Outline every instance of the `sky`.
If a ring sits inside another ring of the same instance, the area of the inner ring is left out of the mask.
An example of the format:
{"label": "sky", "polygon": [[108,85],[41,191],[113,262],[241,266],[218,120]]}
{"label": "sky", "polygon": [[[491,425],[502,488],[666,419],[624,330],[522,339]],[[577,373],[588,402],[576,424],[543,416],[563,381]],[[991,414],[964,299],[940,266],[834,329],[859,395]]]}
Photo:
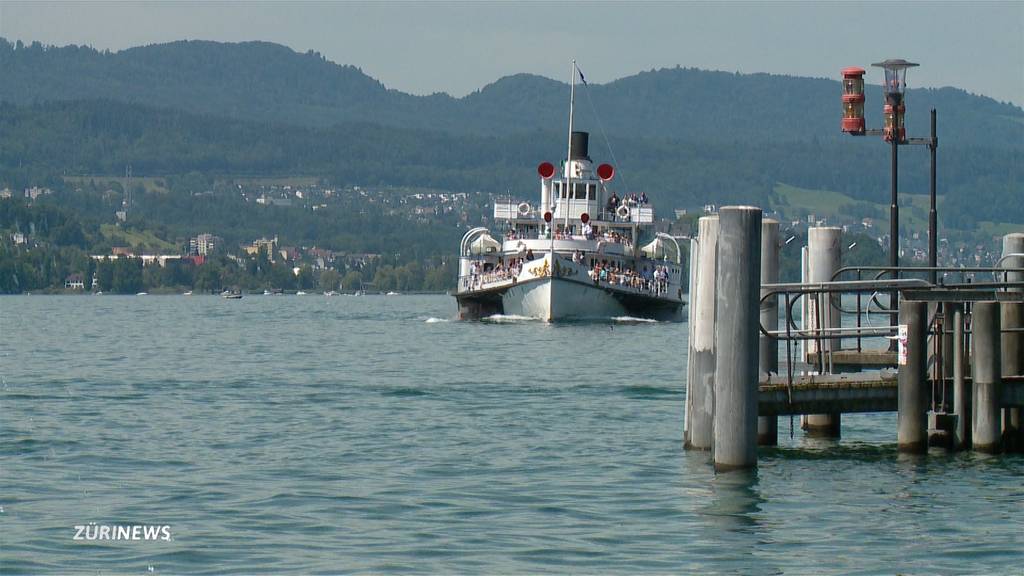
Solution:
{"label": "sky", "polygon": [[910,87],[956,87],[1021,106],[1024,102],[1024,0],[993,2],[920,1],[880,2],[475,2],[25,2],[0,0],[0,37],[54,45],[77,44],[112,50],[183,39],[229,41],[264,40],[283,44],[301,52],[313,49],[335,63],[355,65],[390,88],[416,94],[443,92],[460,97],[510,74],[528,72],[568,82],[571,60],[575,57],[590,83],[603,83],[651,69],[679,66],[747,73],[763,72],[801,76],[837,78],[842,68],[853,65],[869,68],[868,82],[880,83],[880,72],[869,69],[872,62],[901,57],[922,64],[907,76]]}

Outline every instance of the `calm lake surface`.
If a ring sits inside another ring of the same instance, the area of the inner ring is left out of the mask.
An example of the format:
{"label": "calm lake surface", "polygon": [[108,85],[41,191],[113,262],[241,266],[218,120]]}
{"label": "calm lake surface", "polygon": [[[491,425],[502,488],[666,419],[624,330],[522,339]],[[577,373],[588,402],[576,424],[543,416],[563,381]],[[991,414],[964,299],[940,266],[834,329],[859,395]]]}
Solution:
{"label": "calm lake surface", "polygon": [[[926,457],[902,457],[895,450],[895,414],[844,416],[841,441],[809,440],[782,418],[779,449],[762,450],[757,472],[714,475],[706,454],[682,451],[687,325],[626,322],[555,326],[532,322],[465,323],[453,321],[454,299],[442,296],[248,296],[239,301],[207,296],[0,297],[0,573],[249,573],[258,572],[539,573],[674,573],[811,574],[944,573],[1021,574],[1024,570],[1024,457],[934,453]],[[75,525],[169,525],[170,541],[75,540]]]}

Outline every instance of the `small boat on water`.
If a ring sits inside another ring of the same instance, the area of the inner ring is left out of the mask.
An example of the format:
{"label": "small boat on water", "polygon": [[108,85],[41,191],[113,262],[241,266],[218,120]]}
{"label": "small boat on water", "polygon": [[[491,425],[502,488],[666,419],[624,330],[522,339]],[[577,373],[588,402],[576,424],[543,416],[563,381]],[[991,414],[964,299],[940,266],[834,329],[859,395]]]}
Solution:
{"label": "small boat on water", "polygon": [[307,295],[307,292],[300,290],[296,292],[297,297],[298,296],[302,296]]}
{"label": "small boat on water", "polygon": [[148,293],[143,291],[144,292],[139,292],[135,295],[139,296],[143,296],[148,295]]}
{"label": "small boat on water", "polygon": [[184,296],[190,296],[194,293],[190,290],[183,293]]}
{"label": "small boat on water", "polygon": [[223,298],[228,299],[241,299],[243,296],[240,290],[226,290],[221,293]]}
{"label": "small boat on water", "polygon": [[[538,167],[541,188],[539,202],[520,201],[509,198],[495,202],[492,216],[500,229],[495,236],[484,226],[467,231],[460,244],[459,279],[455,295],[461,319],[478,319],[499,314],[534,318],[549,322],[568,320],[600,320],[623,317],[672,321],[681,320],[683,307],[681,251],[674,237],[656,231],[653,210],[645,194],[618,195],[611,184],[615,171],[609,163],[595,166],[589,155],[589,133],[573,130],[572,107],[570,103],[568,156],[559,170],[546,161]],[[574,61],[570,99],[573,103],[577,70]]]}

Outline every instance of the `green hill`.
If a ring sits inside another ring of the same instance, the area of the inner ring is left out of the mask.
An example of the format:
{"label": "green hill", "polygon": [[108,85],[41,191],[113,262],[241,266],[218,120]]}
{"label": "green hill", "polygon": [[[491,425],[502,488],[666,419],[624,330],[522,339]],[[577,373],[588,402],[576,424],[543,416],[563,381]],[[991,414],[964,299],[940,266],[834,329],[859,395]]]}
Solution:
{"label": "green hill", "polygon": [[[0,100],[20,104],[57,100],[106,99],[238,119],[316,127],[360,121],[410,129],[439,130],[459,134],[501,135],[542,130],[562,130],[566,124],[568,87],[562,82],[527,74],[510,75],[460,99],[443,94],[415,96],[389,89],[354,66],[331,63],[316,52],[297,53],[284,46],[265,42],[223,43],[203,41],[179,41],[106,53],[79,46],[53,47],[0,41]],[[837,141],[845,137],[839,132],[840,92],[838,80],[759,74],[738,74],[678,67],[643,72],[601,85],[582,86],[577,101],[578,126],[598,132],[598,120],[611,135],[701,143]],[[1024,149],[1024,110],[954,88],[909,90],[907,125],[912,134],[925,135],[930,107],[940,110],[940,136],[950,143]],[[880,124],[881,90],[873,86],[868,89],[868,124]],[[837,71],[849,62],[836,62]]]}
{"label": "green hill", "polygon": [[[562,130],[538,131],[496,137],[350,123],[318,128],[248,122],[107,101],[38,103],[27,107],[0,103],[0,186],[60,185],[66,176],[97,174],[119,175],[129,163],[137,176],[150,178],[190,173],[264,177],[302,175],[323,178],[337,185],[421,186],[458,191],[508,192],[528,199],[537,195],[535,167],[542,160],[556,161],[564,154]],[[758,142],[698,143],[624,137],[616,139],[619,175],[614,183],[620,191],[646,191],[665,212],[674,207],[697,207],[707,203],[752,203],[767,207],[778,182],[809,190],[833,190],[859,202],[887,205],[889,192],[888,157],[886,147],[861,140],[849,142],[813,142],[767,145]],[[1019,151],[950,145],[940,148],[939,176],[949,225],[972,227],[977,221],[1024,222],[1024,202],[1008,201],[1022,196],[1018,183],[1024,179],[1024,165]],[[904,194],[925,194],[928,188],[927,152],[922,148],[905,151],[901,166],[901,189]],[[598,161],[611,160],[603,148],[594,144],[590,154]],[[806,194],[789,200],[790,205],[812,204],[815,198]],[[157,178],[145,181],[162,189],[168,182]]]}

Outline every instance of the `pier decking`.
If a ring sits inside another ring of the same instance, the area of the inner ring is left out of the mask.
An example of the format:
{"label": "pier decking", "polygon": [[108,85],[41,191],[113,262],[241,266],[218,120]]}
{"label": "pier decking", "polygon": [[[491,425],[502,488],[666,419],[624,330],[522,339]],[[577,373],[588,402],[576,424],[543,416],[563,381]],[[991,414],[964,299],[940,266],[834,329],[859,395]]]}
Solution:
{"label": "pier decking", "polygon": [[[777,284],[780,241],[777,221],[763,220],[759,208],[725,207],[717,215],[700,218],[699,235],[691,244],[689,357],[684,445],[687,449],[712,450],[716,471],[757,466],[757,445],[777,444],[777,416],[801,415],[807,433],[839,437],[842,413],[897,411],[896,441],[901,452],[925,452],[930,445],[989,452],[1024,450],[1021,410],[1024,405],[1024,232],[1004,236],[1003,256],[993,268],[891,267],[855,268],[858,280],[836,280],[848,270],[840,267],[841,229],[810,228],[804,255],[804,284]],[[961,275],[961,282],[935,284],[939,271]],[[857,310],[843,308],[843,295],[856,296]],[[860,280],[866,269],[877,273],[874,280]],[[887,326],[878,326],[878,318],[892,319]],[[932,281],[907,276],[928,276]]]}
{"label": "pier decking", "polygon": [[[760,416],[797,415],[815,413],[850,413],[893,412],[898,410],[898,380],[896,371],[814,375],[798,376],[791,386],[777,376],[758,382],[758,412]],[[1024,376],[1003,376],[999,403],[1002,408],[1024,407]],[[948,378],[945,385],[952,387],[954,379]],[[973,383],[969,377],[964,379],[967,385]]]}

